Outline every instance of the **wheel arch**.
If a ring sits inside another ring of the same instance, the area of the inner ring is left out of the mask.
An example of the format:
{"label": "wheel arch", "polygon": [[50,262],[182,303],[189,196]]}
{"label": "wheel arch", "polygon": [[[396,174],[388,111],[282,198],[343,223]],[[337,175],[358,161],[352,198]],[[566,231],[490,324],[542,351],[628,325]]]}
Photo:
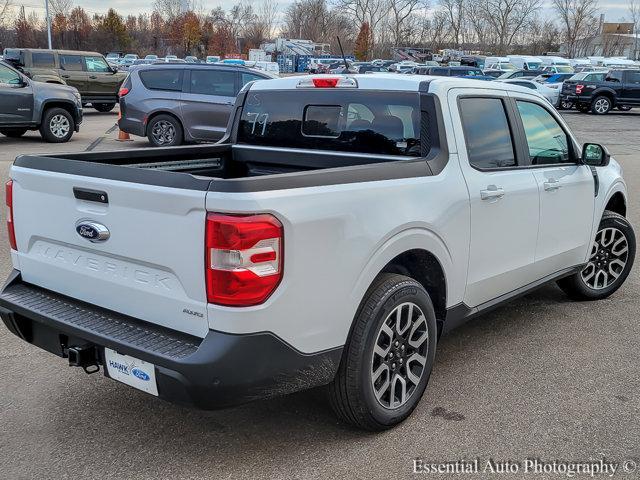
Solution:
{"label": "wheel arch", "polygon": [[376,281],[380,274],[387,273],[398,273],[412,278],[422,285],[429,294],[433,302],[440,332],[445,315],[449,293],[449,281],[453,267],[450,253],[442,239],[430,230],[419,228],[410,228],[399,233],[389,239],[374,253],[362,272],[352,292],[352,296],[356,297],[358,306],[362,304],[368,290]]}
{"label": "wheel arch", "polygon": [[612,104],[612,108],[616,106],[616,95],[614,91],[608,88],[605,88],[594,91],[592,95],[592,103],[596,98],[600,96],[605,96],[609,98],[611,100]]}
{"label": "wheel arch", "polygon": [[70,101],[56,99],[48,100],[43,102],[40,113],[40,123],[44,117],[46,111],[52,108],[61,108],[67,111],[72,117],[75,123],[77,119],[76,116],[76,107],[74,103]]}
{"label": "wheel arch", "polygon": [[626,217],[626,213],[627,209],[626,200],[625,196],[621,189],[613,193],[608,199],[605,205],[604,210],[612,211]]}
{"label": "wheel arch", "polygon": [[149,114],[145,122],[144,128],[145,128],[144,132],[146,137],[148,134],[148,127],[151,122],[155,118],[160,115],[167,115],[175,119],[179,124],[182,129],[183,133],[183,140],[186,134],[184,125],[182,121],[179,116],[172,112],[168,110],[156,110]]}

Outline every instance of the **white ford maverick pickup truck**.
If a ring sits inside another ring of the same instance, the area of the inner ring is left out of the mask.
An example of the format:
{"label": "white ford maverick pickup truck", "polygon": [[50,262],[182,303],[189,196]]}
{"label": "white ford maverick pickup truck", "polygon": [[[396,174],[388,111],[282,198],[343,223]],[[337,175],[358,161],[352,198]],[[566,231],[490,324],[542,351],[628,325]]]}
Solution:
{"label": "white ford maverick pickup truck", "polygon": [[158,149],[18,157],[11,168],[7,189],[8,227],[14,269],[0,295],[0,314],[7,328],[22,339],[63,358],[90,373],[103,369],[104,375],[164,399],[201,408],[216,408],[324,385],[336,413],[344,420],[371,431],[387,428],[407,418],[423,395],[431,372],[440,336],[468,319],[547,282],[556,282],[574,300],[597,300],[616,292],[630,272],[635,254],[635,234],[625,218],[628,201],[620,167],[599,144],[579,145],[552,105],[530,90],[501,83],[407,75],[295,76],[249,84],[239,93],[225,138],[219,144]]}

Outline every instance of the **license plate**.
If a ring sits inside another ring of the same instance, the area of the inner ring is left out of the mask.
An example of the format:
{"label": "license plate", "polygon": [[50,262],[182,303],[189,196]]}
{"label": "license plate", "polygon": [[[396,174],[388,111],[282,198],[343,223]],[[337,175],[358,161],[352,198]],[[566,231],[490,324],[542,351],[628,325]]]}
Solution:
{"label": "license plate", "polygon": [[130,356],[121,354],[111,349],[105,348],[105,362],[108,374],[111,378],[148,393],[157,396],[158,394],[155,373],[155,365]]}

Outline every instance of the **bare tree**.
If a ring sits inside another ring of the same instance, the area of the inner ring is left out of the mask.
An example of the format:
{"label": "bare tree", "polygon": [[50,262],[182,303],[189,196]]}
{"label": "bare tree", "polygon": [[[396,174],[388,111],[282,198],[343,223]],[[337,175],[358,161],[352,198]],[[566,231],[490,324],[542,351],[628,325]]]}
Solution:
{"label": "bare tree", "polygon": [[447,17],[447,25],[451,31],[452,38],[455,48],[460,48],[462,44],[462,37],[466,16],[466,6],[467,0],[441,0],[440,4]]}
{"label": "bare tree", "polygon": [[11,8],[13,5],[13,0],[0,0],[0,26],[1,28],[8,19],[9,19],[9,15]]}
{"label": "bare tree", "polygon": [[540,8],[541,4],[541,0],[480,0],[479,7],[485,18],[494,31],[497,38],[495,45],[496,54],[503,54],[507,52],[513,43],[515,39],[527,25],[527,23]]}
{"label": "bare tree", "polygon": [[400,46],[404,45],[410,36],[413,28],[411,20],[416,15],[418,10],[427,8],[427,4],[422,0],[390,0],[390,6],[389,25],[392,36],[391,40],[394,46]]}
{"label": "bare tree", "polygon": [[631,19],[634,25],[634,46],[633,59],[638,61],[639,57],[639,49],[638,38],[640,26],[640,0],[628,0],[628,8]]}
{"label": "bare tree", "polygon": [[73,7],[73,0],[49,0],[49,5],[52,15],[52,16],[61,15],[67,17],[70,13]]}
{"label": "bare tree", "polygon": [[158,13],[164,20],[172,21],[176,18],[183,12],[184,4],[183,0],[154,0],[153,5],[153,11]]}
{"label": "bare tree", "polygon": [[553,0],[552,3],[554,9],[558,15],[563,28],[563,34],[566,45],[567,55],[571,57],[577,56],[584,47],[584,39],[589,36],[594,35],[595,16],[598,8],[598,0]]}

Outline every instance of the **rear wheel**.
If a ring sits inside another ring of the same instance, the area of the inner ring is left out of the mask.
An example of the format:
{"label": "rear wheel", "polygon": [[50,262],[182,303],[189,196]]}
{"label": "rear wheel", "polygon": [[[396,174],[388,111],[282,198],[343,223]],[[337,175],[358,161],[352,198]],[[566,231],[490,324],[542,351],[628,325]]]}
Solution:
{"label": "rear wheel", "polygon": [[147,136],[151,144],[155,146],[163,146],[161,147],[181,145],[183,139],[183,132],[182,127],[177,119],[169,115],[162,114],[153,118],[149,123],[147,130]]}
{"label": "rear wheel", "polygon": [[13,138],[18,138],[22,136],[26,133],[27,129],[0,129],[0,133],[8,137]]}
{"label": "rear wheel", "polygon": [[68,141],[73,134],[75,127],[74,119],[68,111],[58,107],[46,110],[43,116],[40,131],[42,138],[46,141],[52,143],[63,143]]}
{"label": "rear wheel", "polygon": [[597,96],[593,101],[591,106],[591,110],[594,114],[601,115],[606,114],[613,108],[612,102],[610,98],[605,96]]}
{"label": "rear wheel", "polygon": [[395,274],[382,274],[368,291],[358,312],[336,377],[329,387],[329,396],[333,409],[342,420],[367,430],[385,430],[405,420],[418,404],[427,385],[435,357],[437,334],[435,314],[429,295],[419,283],[408,277]]}
{"label": "rear wheel", "polygon": [[100,112],[109,112],[115,108],[115,103],[93,103],[92,105],[94,109]]}
{"label": "rear wheel", "polygon": [[605,211],[597,231],[591,250],[588,262],[582,271],[558,281],[559,287],[572,298],[580,300],[596,300],[606,298],[617,290],[625,281],[633,265],[636,247],[635,235],[632,227],[624,217],[611,211]]}

